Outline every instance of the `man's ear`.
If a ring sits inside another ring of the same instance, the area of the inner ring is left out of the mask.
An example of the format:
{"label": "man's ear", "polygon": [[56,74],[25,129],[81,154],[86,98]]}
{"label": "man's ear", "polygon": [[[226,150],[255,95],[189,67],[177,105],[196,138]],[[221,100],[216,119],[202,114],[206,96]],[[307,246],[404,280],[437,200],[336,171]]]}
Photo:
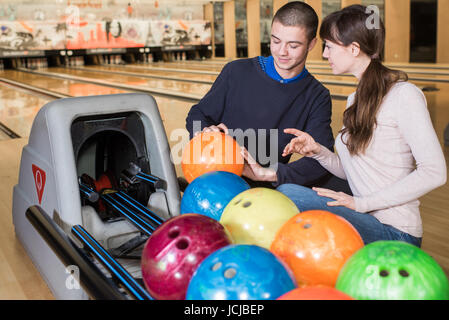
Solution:
{"label": "man's ear", "polygon": [[317,39],[316,37],[314,38],[309,42],[308,51],[309,52],[311,52],[314,48],[317,43]]}

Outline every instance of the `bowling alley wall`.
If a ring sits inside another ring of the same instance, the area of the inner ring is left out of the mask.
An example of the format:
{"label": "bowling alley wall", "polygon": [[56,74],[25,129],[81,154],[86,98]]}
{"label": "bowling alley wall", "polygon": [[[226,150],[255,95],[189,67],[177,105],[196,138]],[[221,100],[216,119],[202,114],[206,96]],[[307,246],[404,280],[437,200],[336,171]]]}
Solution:
{"label": "bowling alley wall", "polygon": [[[209,53],[200,56],[215,57],[224,57],[230,59],[271,54],[269,49],[271,22],[274,13],[290,0],[220,0],[216,1],[198,0],[21,0],[0,0],[0,57],[9,57],[1,51],[28,50],[78,50],[102,48],[128,48],[186,46],[192,46],[191,50],[197,50],[198,45],[206,47]],[[375,5],[386,26],[385,62],[392,63],[424,62],[449,64],[449,43],[446,38],[449,31],[446,15],[449,11],[449,0],[305,0],[318,14],[320,21],[330,13],[352,4]],[[322,40],[309,55],[309,60],[322,60]]]}
{"label": "bowling alley wall", "polygon": [[137,1],[97,0],[55,0],[51,1],[0,1],[0,48],[4,50],[46,50],[108,48],[125,48],[176,45],[210,45],[211,35],[210,22],[203,20],[203,9],[202,4],[189,3],[184,5],[182,0],[174,6],[175,1],[157,1],[151,2]]}

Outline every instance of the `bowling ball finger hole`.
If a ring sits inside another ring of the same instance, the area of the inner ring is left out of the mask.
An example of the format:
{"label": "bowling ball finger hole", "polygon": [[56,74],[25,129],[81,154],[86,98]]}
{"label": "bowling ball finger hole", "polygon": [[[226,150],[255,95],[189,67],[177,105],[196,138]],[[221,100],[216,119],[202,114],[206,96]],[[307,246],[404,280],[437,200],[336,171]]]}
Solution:
{"label": "bowling ball finger hole", "polygon": [[379,273],[379,274],[381,277],[385,277],[389,276],[389,272],[386,270],[381,270]]}
{"label": "bowling ball finger hole", "polygon": [[402,277],[406,278],[409,277],[410,274],[405,270],[403,270],[403,269],[399,271],[399,273]]}
{"label": "bowling ball finger hole", "polygon": [[221,262],[218,262],[214,264],[211,269],[212,271],[216,271],[221,268],[222,264]]}
{"label": "bowling ball finger hole", "polygon": [[305,229],[309,229],[313,226],[312,225],[308,223],[304,225],[303,228]]}
{"label": "bowling ball finger hole", "polygon": [[168,234],[169,237],[173,239],[179,236],[180,232],[177,228],[173,228],[175,229],[171,229]]}
{"label": "bowling ball finger hole", "polygon": [[251,206],[252,203],[250,202],[245,202],[244,204],[243,202],[243,207],[246,208],[250,206]]}
{"label": "bowling ball finger hole", "polygon": [[233,268],[230,268],[226,269],[224,273],[224,277],[227,279],[231,279],[235,277],[237,273],[237,271]]}
{"label": "bowling ball finger hole", "polygon": [[243,199],[240,199],[234,203],[234,205],[238,205],[242,200]]}
{"label": "bowling ball finger hole", "polygon": [[176,247],[181,250],[184,250],[188,248],[189,244],[189,242],[185,239],[180,239],[180,240],[176,242]]}

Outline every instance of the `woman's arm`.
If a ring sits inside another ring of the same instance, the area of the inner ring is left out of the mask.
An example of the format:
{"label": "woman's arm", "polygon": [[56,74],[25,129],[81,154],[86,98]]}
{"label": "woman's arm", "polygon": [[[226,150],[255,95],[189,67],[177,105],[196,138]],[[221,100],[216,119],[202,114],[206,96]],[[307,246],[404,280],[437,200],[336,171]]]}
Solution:
{"label": "woman's arm", "polygon": [[312,158],[316,160],[327,170],[336,176],[342,179],[346,179],[346,175],[344,171],[340,160],[337,154],[334,153],[324,146],[316,142],[312,136],[305,132],[295,129],[285,129],[284,132],[295,136],[285,148],[282,156],[286,156],[293,153],[297,153],[302,155],[308,157]]}
{"label": "woman's arm", "polygon": [[446,183],[447,177],[447,170],[444,156],[441,147],[430,118],[425,97],[423,93],[413,85],[407,84],[400,88],[396,107],[398,124],[399,129],[405,140],[409,146],[416,162],[416,169],[402,179],[391,185],[375,193],[368,196],[355,198],[356,210],[360,212],[369,212],[403,204],[415,200],[436,188]]}
{"label": "woman's arm", "polygon": [[347,178],[340,159],[338,155],[330,150],[323,146],[322,147],[321,145],[320,152],[312,157],[313,158],[319,162],[323,167],[334,175],[342,179],[347,180]]}

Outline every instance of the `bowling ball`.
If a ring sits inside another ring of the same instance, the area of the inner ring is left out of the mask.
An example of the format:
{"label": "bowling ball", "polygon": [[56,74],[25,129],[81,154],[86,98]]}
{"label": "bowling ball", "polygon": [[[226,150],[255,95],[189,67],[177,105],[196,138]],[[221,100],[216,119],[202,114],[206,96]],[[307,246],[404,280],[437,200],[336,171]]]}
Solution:
{"label": "bowling ball", "polygon": [[326,211],[315,210],[301,213],[292,218],[280,228],[271,246],[270,250],[284,261],[292,270],[300,287],[316,285],[325,285],[334,287],[341,269],[346,261],[350,257],[357,251],[363,247],[364,243],[356,229],[348,222],[344,219],[336,215]]}
{"label": "bowling ball", "polygon": [[223,211],[220,221],[230,233],[235,243],[240,244],[254,244],[269,249],[278,229],[287,221],[292,217],[299,213],[299,211],[295,204],[287,197],[283,194],[275,190],[266,188],[254,188],[242,192],[231,200]]}
{"label": "bowling ball", "polygon": [[168,220],[158,227],[146,242],[141,258],[141,267],[144,283],[151,296],[156,299],[165,300],[180,300],[184,299],[187,288],[192,275],[200,263],[210,254],[218,249],[230,244],[231,241],[223,227],[215,220],[202,215],[192,214],[186,214]]}
{"label": "bowling ball", "polygon": [[216,251],[210,255],[202,262],[193,275],[187,290],[186,299],[189,300],[273,300],[296,287],[295,281],[291,272],[286,265],[281,262],[277,257],[267,250],[258,246],[250,245],[230,245]]}
{"label": "bowling ball", "polygon": [[331,287],[323,286],[309,286],[311,287],[297,288],[281,296],[276,300],[355,300],[346,294]]}
{"label": "bowling ball", "polygon": [[377,241],[367,245],[352,256],[343,267],[337,281],[336,288],[357,299],[364,300],[449,300],[449,282],[443,270],[434,259],[421,249],[405,242],[397,241]]}
{"label": "bowling ball", "polygon": [[187,187],[181,200],[181,214],[192,213],[202,214],[219,221],[224,209],[229,202],[231,200],[240,193],[251,188],[250,187],[247,182],[235,174],[229,172],[219,171],[215,171],[204,174],[195,179]]}
{"label": "bowling ball", "polygon": [[192,139],[184,149],[181,164],[182,170],[186,179],[189,183],[202,174],[213,171],[224,171],[231,172],[239,176],[243,173],[244,160],[240,152],[240,148],[236,141],[230,136],[220,132],[209,132],[202,133]]}

